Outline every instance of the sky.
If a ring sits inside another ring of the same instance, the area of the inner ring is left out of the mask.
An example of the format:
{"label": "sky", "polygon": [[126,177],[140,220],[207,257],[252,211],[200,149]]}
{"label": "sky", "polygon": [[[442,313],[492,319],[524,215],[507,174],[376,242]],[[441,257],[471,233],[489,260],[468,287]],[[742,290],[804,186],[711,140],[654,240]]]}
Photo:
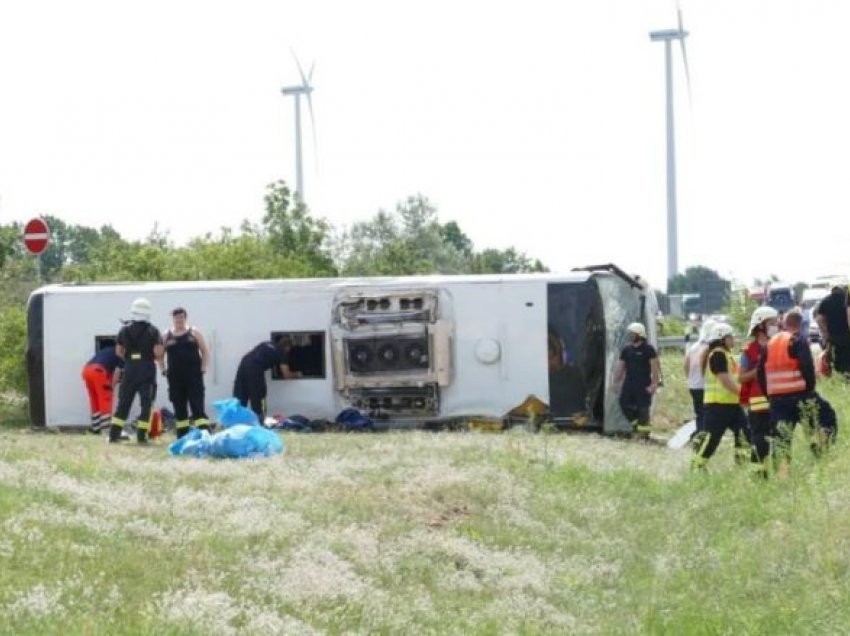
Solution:
{"label": "sky", "polygon": [[[156,225],[176,242],[262,218],[264,186],[281,177],[294,186],[294,104],[279,88],[299,82],[293,50],[306,70],[313,64],[315,131],[304,114],[304,198],[314,213],[341,229],[421,192],[437,207],[441,222],[455,220],[479,248],[513,246],[558,272],[584,265],[613,262],[663,288],[666,277],[666,197],[663,45],[649,41],[648,32],[677,25],[674,0],[531,0],[482,3],[450,1],[149,1],[145,3],[34,0],[0,3],[0,223],[51,213],[67,222],[98,227],[109,223],[127,238],[144,238]],[[680,269],[702,264],[743,282],[775,275],[790,282],[850,271],[848,204],[850,200],[850,94],[848,82],[850,3],[842,0],[682,0],[691,87],[689,100],[680,50],[674,48]]]}

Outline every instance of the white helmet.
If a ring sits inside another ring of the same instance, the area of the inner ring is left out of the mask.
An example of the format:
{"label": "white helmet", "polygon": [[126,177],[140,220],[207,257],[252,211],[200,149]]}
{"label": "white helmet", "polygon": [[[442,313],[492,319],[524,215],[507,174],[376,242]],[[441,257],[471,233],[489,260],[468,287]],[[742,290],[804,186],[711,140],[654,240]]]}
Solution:
{"label": "white helmet", "polygon": [[752,315],[749,325],[748,334],[752,334],[753,330],[760,325],[766,320],[778,318],[778,311],[770,306],[760,306],[755,309]]}
{"label": "white helmet", "polygon": [[699,338],[699,342],[704,343],[708,343],[711,339],[712,330],[717,323],[714,319],[708,318],[703,323],[700,330]]}
{"label": "white helmet", "polygon": [[713,341],[721,340],[728,336],[733,336],[734,332],[733,328],[729,325],[725,323],[720,322],[715,324],[709,337],[710,340]]}
{"label": "white helmet", "polygon": [[137,298],[132,303],[130,309],[133,320],[146,321],[150,319],[152,309],[149,301],[144,298]]}
{"label": "white helmet", "polygon": [[646,330],[643,324],[636,322],[627,325],[627,332],[632,334],[636,334],[642,338],[646,339]]}

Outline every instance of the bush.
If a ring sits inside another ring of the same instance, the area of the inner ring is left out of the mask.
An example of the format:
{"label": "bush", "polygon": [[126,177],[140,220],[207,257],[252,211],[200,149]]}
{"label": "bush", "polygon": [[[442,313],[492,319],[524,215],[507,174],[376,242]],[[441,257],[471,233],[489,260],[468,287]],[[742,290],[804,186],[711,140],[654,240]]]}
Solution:
{"label": "bush", "polygon": [[25,357],[26,345],[26,311],[23,305],[13,304],[0,310],[0,392],[9,392],[23,394],[27,393],[27,383]]}
{"label": "bush", "polygon": [[685,321],[682,317],[669,315],[658,321],[659,327],[659,336],[682,336],[685,332]]}

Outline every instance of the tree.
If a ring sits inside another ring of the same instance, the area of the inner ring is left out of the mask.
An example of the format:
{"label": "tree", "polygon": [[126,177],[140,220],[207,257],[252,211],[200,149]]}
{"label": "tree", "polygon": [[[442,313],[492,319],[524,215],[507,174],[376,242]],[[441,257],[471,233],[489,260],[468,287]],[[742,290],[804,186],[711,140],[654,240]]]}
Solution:
{"label": "tree", "polygon": [[473,251],[473,244],[467,235],[463,232],[455,221],[449,221],[440,228],[442,239],[452,246],[461,254],[467,257],[471,256]]}
{"label": "tree", "polygon": [[473,273],[504,273],[509,274],[529,272],[543,272],[547,270],[540,260],[532,260],[524,254],[517,252],[515,248],[511,247],[503,250],[489,248],[474,256]]}
{"label": "tree", "polygon": [[730,281],[723,279],[715,270],[702,266],[688,267],[683,274],[678,274],[669,281],[668,290],[670,294],[680,294],[689,293],[700,294],[702,307],[702,313],[714,313],[727,303],[731,286]]}
{"label": "tree", "polygon": [[337,273],[329,251],[330,225],[323,219],[314,218],[300,199],[296,197],[294,207],[290,191],[284,181],[278,181],[269,185],[265,197],[265,214],[263,218],[263,228],[271,246],[281,254],[293,261],[300,260],[314,276],[332,276]]}
{"label": "tree", "polygon": [[512,247],[504,250],[487,249],[480,253],[475,252],[473,243],[456,222],[440,223],[435,208],[426,197],[418,193],[397,204],[395,212],[391,214],[381,209],[371,220],[357,223],[338,240],[337,258],[342,272],[349,275],[407,275],[436,273],[449,274],[472,273],[511,273],[546,270],[540,260],[532,260]]}

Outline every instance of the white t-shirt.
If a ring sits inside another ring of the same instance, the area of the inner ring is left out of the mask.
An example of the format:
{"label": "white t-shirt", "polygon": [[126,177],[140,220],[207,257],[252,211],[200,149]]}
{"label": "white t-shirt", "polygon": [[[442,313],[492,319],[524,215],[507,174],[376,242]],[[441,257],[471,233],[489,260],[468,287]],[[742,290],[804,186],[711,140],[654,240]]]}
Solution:
{"label": "white t-shirt", "polygon": [[689,371],[687,381],[689,389],[704,389],[704,375],[701,366],[701,361],[702,353],[708,348],[707,344],[697,342],[689,346],[686,354],[689,366]]}

